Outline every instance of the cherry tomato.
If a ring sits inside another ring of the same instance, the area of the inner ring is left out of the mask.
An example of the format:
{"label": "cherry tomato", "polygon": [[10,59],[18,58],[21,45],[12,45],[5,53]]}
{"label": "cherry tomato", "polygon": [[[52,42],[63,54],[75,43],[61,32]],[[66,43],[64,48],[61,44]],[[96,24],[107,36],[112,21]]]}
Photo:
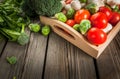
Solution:
{"label": "cherry tomato", "polygon": [[99,11],[105,13],[107,17],[108,21],[109,21],[112,16],[112,11],[108,8],[104,6],[102,7],[101,8],[100,6]]}
{"label": "cherry tomato", "polygon": [[92,26],[96,27],[100,29],[102,29],[106,28],[106,27],[108,23],[108,22],[107,18],[105,14],[101,12],[96,12],[98,13],[93,14],[90,19],[92,24]]}
{"label": "cherry tomato", "polygon": [[90,12],[88,10],[82,9],[80,10],[78,10],[75,14],[74,18],[75,22],[79,24],[80,23],[82,19],[89,19],[90,17]]}
{"label": "cherry tomato", "polygon": [[67,4],[69,4],[73,1],[71,0],[66,0],[65,3]]}
{"label": "cherry tomato", "polygon": [[107,34],[103,31],[100,29],[94,27],[90,29],[87,34],[87,39],[93,44],[97,45],[101,44],[105,42],[107,38]]}
{"label": "cherry tomato", "polygon": [[66,21],[66,24],[72,27],[75,25],[75,21],[71,19],[70,19]]}
{"label": "cherry tomato", "polygon": [[113,11],[112,16],[109,22],[114,26],[120,21],[120,14],[116,12],[114,12]]}

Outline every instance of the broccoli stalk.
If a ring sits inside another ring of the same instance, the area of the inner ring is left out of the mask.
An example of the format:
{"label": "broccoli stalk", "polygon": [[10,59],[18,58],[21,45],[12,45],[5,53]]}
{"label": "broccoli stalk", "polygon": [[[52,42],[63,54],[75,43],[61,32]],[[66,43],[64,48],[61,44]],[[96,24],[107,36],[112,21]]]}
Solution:
{"label": "broccoli stalk", "polygon": [[26,45],[24,44],[28,43],[29,40],[29,36],[24,32],[25,26],[26,25],[22,24],[21,34],[19,36],[17,40],[17,42],[21,45]]}

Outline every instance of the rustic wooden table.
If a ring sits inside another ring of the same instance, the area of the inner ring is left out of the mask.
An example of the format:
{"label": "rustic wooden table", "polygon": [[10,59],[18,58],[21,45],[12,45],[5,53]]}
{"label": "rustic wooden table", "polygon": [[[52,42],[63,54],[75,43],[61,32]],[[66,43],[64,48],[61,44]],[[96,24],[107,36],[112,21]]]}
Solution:
{"label": "rustic wooden table", "polygon": [[[12,42],[8,42],[7,40],[4,40],[0,42],[0,79],[13,79],[13,78],[15,75],[16,79],[120,79],[120,31],[114,39],[105,50],[103,53],[97,60],[86,54],[78,48],[74,46],[65,40],[54,33],[53,32],[47,37],[42,36],[40,33],[35,33],[28,31],[27,32],[30,36],[30,41],[27,45],[23,46],[21,46],[17,44]],[[11,65],[6,61],[6,57],[10,57],[8,56],[16,56],[17,58],[17,62],[15,65]]]}

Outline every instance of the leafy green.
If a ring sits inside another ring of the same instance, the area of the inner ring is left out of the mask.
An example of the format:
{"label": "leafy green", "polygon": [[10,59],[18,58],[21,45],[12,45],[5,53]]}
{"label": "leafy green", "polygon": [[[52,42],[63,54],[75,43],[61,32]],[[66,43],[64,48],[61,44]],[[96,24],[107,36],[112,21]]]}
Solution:
{"label": "leafy green", "polygon": [[23,4],[24,0],[4,0],[4,1],[0,3],[0,34],[7,38],[9,41],[15,41],[22,45],[26,44],[28,42],[29,38],[28,36],[24,31],[25,26],[29,24],[30,22],[30,18],[29,20],[28,16],[25,15],[25,12],[24,14],[21,8],[22,4]]}
{"label": "leafy green", "polygon": [[[30,0],[25,0],[23,4],[22,3],[22,8],[26,15],[28,15],[30,17],[34,17],[38,16],[34,9],[28,6],[32,3],[31,2]],[[30,3],[29,4],[29,2],[30,2]],[[31,6],[32,6],[32,5],[31,4]]]}
{"label": "leafy green", "polygon": [[0,23],[4,22],[3,18],[0,16]]}
{"label": "leafy green", "polygon": [[17,58],[14,56],[10,57],[7,57],[6,59],[9,64],[13,65],[17,63]]}
{"label": "leafy green", "polygon": [[13,30],[8,29],[4,28],[0,28],[0,32],[7,38],[8,38],[9,41],[17,41],[17,40],[20,35],[20,33]]}

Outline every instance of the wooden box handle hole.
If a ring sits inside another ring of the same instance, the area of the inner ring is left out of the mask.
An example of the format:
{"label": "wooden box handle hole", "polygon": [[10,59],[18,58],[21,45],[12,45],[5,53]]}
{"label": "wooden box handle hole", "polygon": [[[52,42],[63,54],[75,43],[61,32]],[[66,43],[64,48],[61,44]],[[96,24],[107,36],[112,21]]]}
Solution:
{"label": "wooden box handle hole", "polygon": [[71,39],[75,40],[75,37],[62,28],[55,25],[54,26],[54,30],[56,30],[67,36]]}

